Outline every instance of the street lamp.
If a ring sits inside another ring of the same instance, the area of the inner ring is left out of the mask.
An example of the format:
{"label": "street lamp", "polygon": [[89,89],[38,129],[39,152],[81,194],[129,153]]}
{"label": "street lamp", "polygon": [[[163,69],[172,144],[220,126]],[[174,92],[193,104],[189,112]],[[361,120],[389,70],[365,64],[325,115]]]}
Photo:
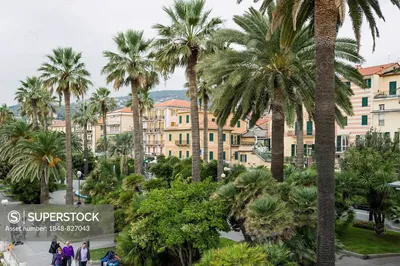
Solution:
{"label": "street lamp", "polygon": [[6,207],[8,204],[9,203],[7,199],[3,199],[1,202],[4,208],[4,222],[3,220],[4,228],[4,243],[6,240]]}
{"label": "street lamp", "polygon": [[222,173],[221,176],[221,178],[225,178],[226,177],[225,173]]}
{"label": "street lamp", "polygon": [[77,171],[78,183],[78,204],[82,203],[80,201],[80,182],[82,174],[83,173],[79,170]]}

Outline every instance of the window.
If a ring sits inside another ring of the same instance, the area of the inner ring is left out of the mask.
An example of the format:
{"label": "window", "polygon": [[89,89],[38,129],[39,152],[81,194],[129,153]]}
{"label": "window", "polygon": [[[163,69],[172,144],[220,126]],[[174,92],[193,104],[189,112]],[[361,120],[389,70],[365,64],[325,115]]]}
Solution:
{"label": "window", "polygon": [[212,118],[212,122],[215,122],[215,118]]}
{"label": "window", "polygon": [[173,151],[169,150],[168,155],[171,156],[172,156],[172,152]]}
{"label": "window", "polygon": [[384,114],[382,113],[380,114],[379,115],[379,121],[378,119],[379,123],[378,122],[379,126],[384,126],[385,125]]}
{"label": "window", "polygon": [[247,155],[242,154],[241,156],[240,154],[240,161],[243,162],[247,162]]}
{"label": "window", "polygon": [[189,158],[190,156],[189,151],[186,151],[186,158]]}
{"label": "window", "polygon": [[348,148],[349,144],[349,136],[339,136],[341,135],[337,136],[337,141],[336,145],[338,153],[339,152],[343,152]]}
{"label": "window", "polygon": [[385,138],[390,138],[390,132],[385,132],[384,135]]}
{"label": "window", "polygon": [[182,124],[182,116],[179,116],[179,124]]}
{"label": "window", "polygon": [[312,121],[307,121],[307,135],[313,135],[313,125]]}
{"label": "window", "polygon": [[361,119],[362,117],[361,121],[362,119],[361,125],[368,125],[368,116],[366,115],[362,115]]}
{"label": "window", "polygon": [[239,156],[239,154],[236,150],[234,153],[234,159],[237,160],[238,160]]}
{"label": "window", "polygon": [[364,80],[367,88],[371,88],[371,79],[369,78]]}
{"label": "window", "polygon": [[397,83],[396,81],[392,81],[390,82],[389,83],[389,95],[396,95],[397,93],[396,94],[397,88]]}
{"label": "window", "polygon": [[344,83],[346,84],[346,86],[350,87],[351,85],[352,84],[348,81]]}
{"label": "window", "polygon": [[209,159],[212,160],[214,159],[213,152],[214,151],[210,151],[209,154]]}
{"label": "window", "polygon": [[172,139],[172,134],[169,134],[169,140],[171,143]]}
{"label": "window", "polygon": [[182,158],[182,151],[179,151],[179,158]]}
{"label": "window", "polygon": [[293,144],[291,146],[291,157],[294,157],[296,154],[296,146],[297,145]]}
{"label": "window", "polygon": [[190,119],[189,117],[191,116],[187,115],[186,116],[186,123],[189,123]]}
{"label": "window", "polygon": [[209,141],[214,141],[214,133],[209,133]]}
{"label": "window", "polygon": [[226,152],[224,150],[222,156],[224,161],[225,159],[226,161]]}
{"label": "window", "polygon": [[182,144],[182,134],[179,134],[179,144]]}
{"label": "window", "polygon": [[223,142],[227,141],[226,140],[226,134],[223,134]]}
{"label": "window", "polygon": [[346,117],[348,116],[344,117],[344,126],[348,126],[348,117]]}
{"label": "window", "polygon": [[186,144],[189,144],[190,142],[190,135],[188,132],[186,135]]}
{"label": "window", "polygon": [[380,111],[384,111],[385,109],[385,104],[381,104],[380,103],[379,108]]}
{"label": "window", "polygon": [[362,107],[364,107],[368,106],[368,97],[363,97],[362,100]]}
{"label": "window", "polygon": [[241,120],[237,121],[237,127],[240,128],[240,121]]}

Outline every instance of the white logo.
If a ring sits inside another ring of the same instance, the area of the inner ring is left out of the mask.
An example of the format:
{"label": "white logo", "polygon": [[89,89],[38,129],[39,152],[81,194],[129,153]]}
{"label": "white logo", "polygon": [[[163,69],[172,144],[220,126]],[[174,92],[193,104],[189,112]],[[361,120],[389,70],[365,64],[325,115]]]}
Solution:
{"label": "white logo", "polygon": [[21,215],[18,211],[14,210],[13,210],[9,212],[7,218],[8,216],[8,221],[12,224],[18,224],[21,220]]}

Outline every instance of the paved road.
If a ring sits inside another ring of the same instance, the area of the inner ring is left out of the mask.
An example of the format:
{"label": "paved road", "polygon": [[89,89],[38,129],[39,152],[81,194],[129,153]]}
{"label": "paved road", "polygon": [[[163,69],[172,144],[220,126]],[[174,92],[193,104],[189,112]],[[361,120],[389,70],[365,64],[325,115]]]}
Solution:
{"label": "paved road", "polygon": [[[52,204],[62,205],[66,203],[65,202],[66,190],[59,190],[50,194],[50,198],[51,196],[49,203]],[[78,180],[73,180],[73,189],[74,191],[78,190],[78,184],[79,184]],[[86,181],[82,180],[81,180],[81,185]]]}
{"label": "paved road", "polygon": [[400,257],[393,257],[385,258],[373,259],[365,260],[353,257],[346,256],[336,261],[335,265],[340,266],[399,266],[400,264]]}

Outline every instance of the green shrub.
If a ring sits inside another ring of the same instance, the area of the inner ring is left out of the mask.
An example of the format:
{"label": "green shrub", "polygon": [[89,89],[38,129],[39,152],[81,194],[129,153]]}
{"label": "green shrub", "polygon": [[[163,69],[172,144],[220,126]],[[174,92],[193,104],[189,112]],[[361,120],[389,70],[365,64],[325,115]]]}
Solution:
{"label": "green shrub", "polygon": [[154,189],[159,189],[168,188],[168,184],[165,180],[158,178],[153,178],[143,183],[142,188],[146,191],[150,191]]}
{"label": "green shrub", "polygon": [[374,230],[375,228],[375,223],[372,221],[361,221],[357,220],[353,222],[353,226],[359,228],[370,230]]}

